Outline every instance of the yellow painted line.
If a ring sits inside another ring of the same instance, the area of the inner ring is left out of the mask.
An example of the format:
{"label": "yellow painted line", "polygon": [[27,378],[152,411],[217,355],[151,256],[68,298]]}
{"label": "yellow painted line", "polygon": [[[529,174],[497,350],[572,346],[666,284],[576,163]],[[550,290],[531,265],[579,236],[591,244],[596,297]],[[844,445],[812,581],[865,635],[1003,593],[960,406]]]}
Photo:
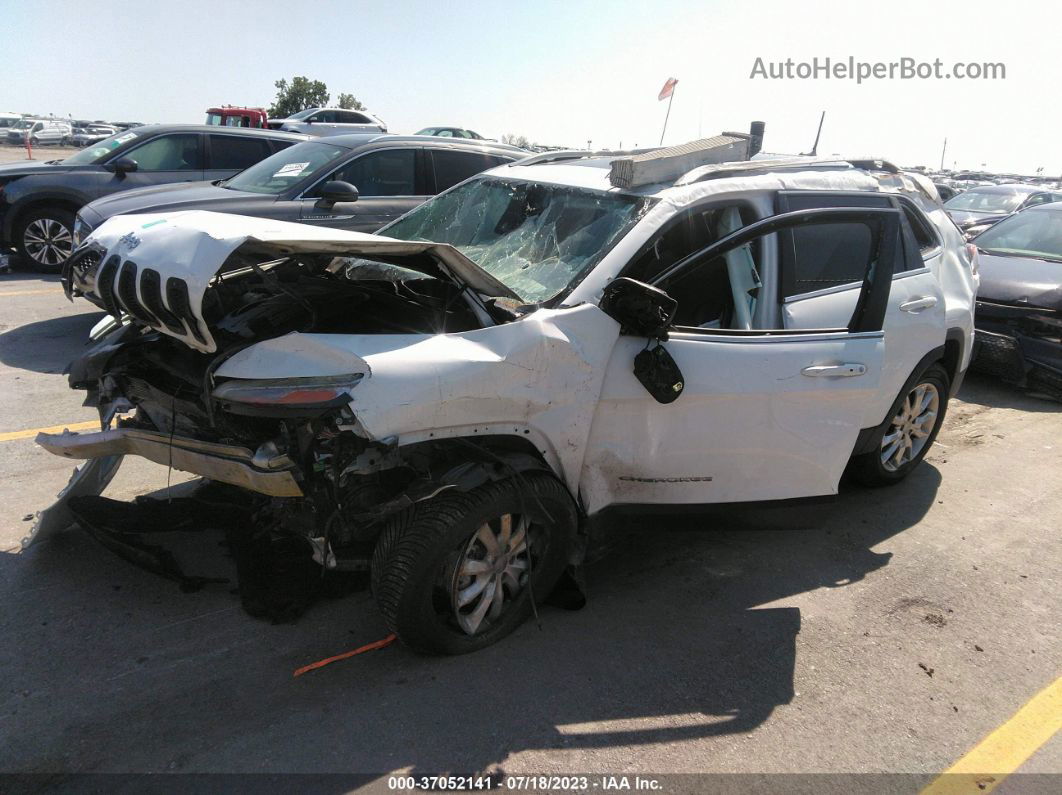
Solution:
{"label": "yellow painted line", "polygon": [[38,289],[9,291],[0,291],[0,297],[30,295],[53,294],[62,294],[64,290],[51,288],[53,289]]}
{"label": "yellow painted line", "polygon": [[922,791],[922,795],[952,795],[956,793],[986,793],[996,788],[1008,774],[1013,773],[1056,733],[1062,728],[1062,676],[1030,700],[1006,722],[992,732]]}
{"label": "yellow painted line", "polygon": [[100,426],[99,420],[84,422],[60,425],[0,433],[0,442],[29,438],[34,437],[39,433],[61,433],[64,429],[68,429],[72,431],[93,430],[98,430]]}

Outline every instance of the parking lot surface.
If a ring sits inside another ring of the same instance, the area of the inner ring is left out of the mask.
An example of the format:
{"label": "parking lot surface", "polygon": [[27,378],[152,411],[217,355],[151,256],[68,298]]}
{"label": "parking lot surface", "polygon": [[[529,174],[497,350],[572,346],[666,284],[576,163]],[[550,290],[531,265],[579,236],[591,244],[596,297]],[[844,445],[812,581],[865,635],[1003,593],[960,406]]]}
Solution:
{"label": "parking lot surface", "polygon": [[[0,435],[0,594],[4,608],[0,616],[0,770],[27,772],[338,772],[387,773],[737,773],[834,772],[935,774],[946,769],[1060,675],[1060,526],[1062,522],[1062,413],[1060,407],[983,378],[969,376],[926,463],[899,487],[876,490],[847,486],[837,498],[773,508],[719,508],[703,515],[615,520],[612,551],[588,567],[589,603],[578,613],[543,608],[539,617],[496,646],[463,658],[419,658],[397,644],[294,678],[297,667],[384,637],[387,632],[366,591],[315,605],[294,625],[269,625],[244,614],[230,584],[188,593],[111,555],[78,530],[19,553],[32,514],[48,505],[71,473],[71,465],[34,447],[35,429],[93,421],[61,373],[101,314],[85,302],[67,303],[56,279],[18,271],[0,277],[0,397],[5,407]],[[235,576],[213,531],[167,539],[192,573]],[[166,469],[128,460],[107,494],[126,499],[167,486]],[[1062,773],[1062,739],[1057,734],[1020,766],[1020,772]]]}

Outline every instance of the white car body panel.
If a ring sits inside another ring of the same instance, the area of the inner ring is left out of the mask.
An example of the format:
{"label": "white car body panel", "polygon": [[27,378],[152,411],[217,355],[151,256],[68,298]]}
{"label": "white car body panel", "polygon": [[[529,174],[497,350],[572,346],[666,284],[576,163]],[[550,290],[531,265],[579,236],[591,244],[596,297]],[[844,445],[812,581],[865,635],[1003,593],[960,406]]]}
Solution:
{"label": "white car body panel", "polygon": [[[779,499],[836,493],[837,484],[861,427],[864,402],[877,394],[884,344],[881,332],[861,334],[785,335],[765,337],[748,337],[673,332],[666,346],[681,368],[686,384],[682,397],[667,406],[657,403],[634,377],[629,363],[646,342],[623,336],[613,351],[594,419],[582,477],[582,496],[590,514],[611,504],[694,504]],[[845,363],[864,365],[866,372],[858,377],[810,377],[801,371],[810,366]]]}

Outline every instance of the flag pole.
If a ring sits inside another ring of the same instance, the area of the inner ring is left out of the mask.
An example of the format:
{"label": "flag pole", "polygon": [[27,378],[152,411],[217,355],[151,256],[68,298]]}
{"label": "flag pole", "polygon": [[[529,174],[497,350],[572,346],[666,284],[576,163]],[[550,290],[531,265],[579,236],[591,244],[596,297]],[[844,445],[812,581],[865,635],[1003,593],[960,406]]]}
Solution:
{"label": "flag pole", "polygon": [[677,87],[677,81],[676,85],[672,87],[671,93],[669,95],[669,103],[660,140],[660,146],[662,146],[670,112],[674,94]]}

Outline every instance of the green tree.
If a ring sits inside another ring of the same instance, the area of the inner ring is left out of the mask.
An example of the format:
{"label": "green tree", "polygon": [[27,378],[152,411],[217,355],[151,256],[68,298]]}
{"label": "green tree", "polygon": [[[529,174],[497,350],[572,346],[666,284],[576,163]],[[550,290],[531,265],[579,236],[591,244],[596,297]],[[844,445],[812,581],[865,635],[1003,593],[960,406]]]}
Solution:
{"label": "green tree", "polygon": [[269,116],[273,118],[285,118],[306,108],[327,106],[330,96],[324,83],[320,81],[312,81],[304,76],[297,76],[292,78],[290,85],[286,79],[282,79],[275,82],[277,90],[276,100],[269,110]]}
{"label": "green tree", "polygon": [[507,144],[519,147],[524,149],[528,149],[535,145],[525,135],[509,134],[505,134],[501,136],[501,142]]}
{"label": "green tree", "polygon": [[351,94],[347,93],[340,93],[338,96],[338,108],[361,111],[365,110],[365,106]]}

